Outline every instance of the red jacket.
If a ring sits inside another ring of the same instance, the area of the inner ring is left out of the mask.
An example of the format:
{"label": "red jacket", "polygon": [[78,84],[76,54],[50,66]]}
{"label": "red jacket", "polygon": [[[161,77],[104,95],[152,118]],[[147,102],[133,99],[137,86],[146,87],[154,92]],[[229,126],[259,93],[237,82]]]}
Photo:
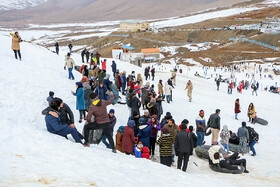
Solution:
{"label": "red jacket", "polygon": [[134,131],[132,127],[127,126],[124,128],[124,132],[122,140],[122,151],[125,153],[133,154],[131,153],[133,153],[134,145],[136,144],[134,135]]}
{"label": "red jacket", "polygon": [[137,93],[140,93],[140,91],[139,87],[140,88],[139,86],[134,86],[135,91],[136,90],[139,89],[139,91],[135,92]]}
{"label": "red jacket", "polygon": [[236,101],[235,104],[235,113],[240,113],[241,111],[240,112],[240,107],[239,102]]}
{"label": "red jacket", "polygon": [[118,73],[118,78],[117,76],[118,80],[118,84],[121,88],[122,84],[121,81],[121,77]]}
{"label": "red jacket", "polygon": [[149,151],[148,147],[143,147],[143,151],[141,157],[144,158],[149,159],[150,157]]}
{"label": "red jacket", "polygon": [[106,61],[103,61],[102,64],[102,70],[106,70]]}

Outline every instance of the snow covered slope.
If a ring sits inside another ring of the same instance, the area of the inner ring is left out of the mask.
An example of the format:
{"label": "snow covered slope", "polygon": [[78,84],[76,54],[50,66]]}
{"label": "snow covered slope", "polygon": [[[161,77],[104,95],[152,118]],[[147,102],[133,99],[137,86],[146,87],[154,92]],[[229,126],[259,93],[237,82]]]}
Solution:
{"label": "snow covered slope", "polygon": [[0,11],[2,10],[6,10],[21,9],[33,7],[41,4],[47,1],[48,0],[0,0]]}
{"label": "snow covered slope", "polygon": [[[11,38],[6,34],[5,36],[0,33],[0,59],[2,65],[0,69],[0,135],[0,186],[42,186],[48,184],[53,186],[161,186],[275,186],[279,184],[279,158],[280,151],[275,144],[280,142],[279,131],[279,95],[261,92],[258,97],[252,96],[250,91],[245,91],[242,95],[235,92],[231,95],[226,94],[226,85],[221,84],[221,92],[216,92],[214,80],[203,79],[192,76],[195,71],[202,71],[201,67],[195,67],[187,72],[186,68],[182,66],[184,74],[178,76],[177,86],[174,92],[174,102],[170,104],[163,103],[164,113],[170,111],[178,124],[186,117],[193,125],[199,110],[204,108],[207,118],[217,108],[221,108],[222,125],[226,124],[235,132],[240,125],[242,120],[247,121],[246,109],[250,102],[254,102],[258,114],[269,121],[269,126],[254,125],[260,135],[260,143],[255,146],[257,153],[257,157],[245,156],[250,174],[234,175],[216,173],[210,170],[206,161],[198,159],[195,155],[191,157],[187,173],[182,172],[174,168],[168,168],[154,162],[144,159],[139,159],[119,153],[114,154],[102,144],[85,148],[61,137],[48,133],[45,126],[44,116],[40,113],[47,105],[46,98],[50,90],[54,91],[56,97],[61,97],[72,109],[75,115],[77,129],[82,130],[82,125],[77,122],[78,113],[75,109],[75,99],[71,94],[71,90],[75,90],[75,82],[67,79],[67,72],[63,70],[64,62],[64,55],[58,56],[43,48],[27,43],[21,45],[23,62],[15,60],[11,48]],[[126,125],[128,114],[127,106],[115,105],[107,108],[114,108],[118,119],[115,129],[122,125]],[[171,66],[167,65],[160,71],[161,66],[157,67],[156,80],[152,83],[156,85],[160,78],[165,82],[170,75]],[[134,70],[143,74],[143,69],[118,60],[118,70],[130,72]],[[194,82],[193,102],[189,103],[184,89],[186,82],[189,78]],[[233,108],[236,97],[240,98],[242,111],[239,121],[234,120]],[[80,55],[75,53],[73,57],[77,64],[81,63]],[[75,80],[80,80],[81,75],[74,71]],[[210,137],[206,137],[206,142],[210,143]],[[112,72],[109,63],[107,71]],[[198,168],[192,163],[197,162]],[[242,74],[237,74],[242,78]]]}

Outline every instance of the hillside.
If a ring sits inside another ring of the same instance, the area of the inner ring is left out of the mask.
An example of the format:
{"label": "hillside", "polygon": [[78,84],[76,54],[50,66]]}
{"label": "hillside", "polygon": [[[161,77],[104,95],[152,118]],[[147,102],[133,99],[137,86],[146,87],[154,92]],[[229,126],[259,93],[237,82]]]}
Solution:
{"label": "hillside", "polygon": [[[132,186],[187,186],[191,181],[192,186],[251,186],[278,186],[280,174],[278,168],[279,162],[278,155],[280,154],[279,149],[275,149],[275,143],[280,141],[279,133],[276,129],[279,121],[279,95],[259,91],[259,97],[252,96],[251,90],[244,90],[243,94],[239,94],[234,90],[233,95],[226,94],[227,84],[222,84],[218,93],[213,79],[204,79],[193,76],[196,71],[203,75],[203,69],[199,66],[188,69],[184,66],[180,66],[184,73],[177,76],[177,85],[173,93],[173,100],[172,104],[163,103],[164,114],[169,110],[178,125],[184,118],[188,119],[193,126],[199,110],[204,109],[207,117],[217,108],[221,109],[222,125],[228,125],[231,130],[236,131],[243,121],[247,121],[247,107],[251,101],[255,104],[258,115],[269,121],[269,126],[254,125],[255,130],[260,133],[260,143],[256,145],[257,157],[252,157],[247,154],[242,157],[247,159],[247,167],[250,172],[249,174],[235,175],[216,173],[209,169],[207,161],[199,159],[195,154],[190,159],[187,174],[174,168],[168,168],[150,160],[140,159],[120,153],[114,154],[102,144],[85,148],[62,137],[56,136],[47,132],[44,119],[40,112],[47,106],[46,98],[50,90],[54,91],[56,97],[61,97],[74,111],[76,128],[81,131],[84,125],[77,123],[78,113],[75,109],[75,98],[71,95],[70,91],[75,89],[74,81],[67,80],[67,72],[63,70],[65,49],[61,50],[61,56],[56,55],[45,49],[28,43],[22,43],[21,48],[23,61],[16,61],[9,47],[12,39],[1,34],[0,60],[6,64],[0,69],[0,85],[3,89],[1,93],[3,97],[0,98],[1,109],[0,150],[0,177],[1,185],[8,186],[32,186],[48,185],[57,186]],[[156,79],[150,83],[155,84],[157,91],[157,83],[160,78],[165,83],[170,75],[170,71],[175,65],[156,66]],[[115,129],[122,125],[126,125],[128,114],[126,105],[116,105],[108,107],[115,109],[118,120]],[[117,61],[118,69],[122,71],[143,73],[143,69],[121,61]],[[193,102],[189,103],[184,89],[187,79],[191,79],[194,85]],[[234,120],[233,108],[236,97],[240,98],[242,112],[239,116],[240,121]],[[280,81],[277,76],[275,80],[265,79],[261,80],[256,76],[261,86],[268,86]],[[219,70],[208,69],[209,74],[221,73],[225,78],[231,74]],[[80,54],[74,54],[73,58],[77,64],[81,64]],[[245,73],[236,73],[237,81],[245,79]],[[108,59],[107,71],[111,73],[110,63],[112,59]],[[81,75],[75,71],[76,80],[80,80]],[[253,66],[245,71],[252,74]],[[209,144],[211,137],[206,137],[206,144]],[[158,148],[156,155],[158,159]],[[197,163],[197,167],[193,162]]]}
{"label": "hillside", "polygon": [[184,15],[195,12],[211,8],[222,7],[229,7],[236,3],[246,1],[244,0],[175,0],[171,1],[167,0],[141,0],[143,1],[135,0],[81,0],[77,1],[73,0],[48,0],[47,2],[24,10],[13,10],[0,12],[0,22],[16,23],[20,23],[22,24],[27,22],[43,23],[88,22],[112,20],[133,19],[157,19]]}

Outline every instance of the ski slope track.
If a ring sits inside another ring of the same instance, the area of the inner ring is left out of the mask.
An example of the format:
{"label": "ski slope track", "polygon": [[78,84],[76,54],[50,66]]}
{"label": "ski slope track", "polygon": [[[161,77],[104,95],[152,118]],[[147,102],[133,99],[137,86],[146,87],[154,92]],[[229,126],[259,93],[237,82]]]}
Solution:
{"label": "ski slope track", "polygon": [[[28,43],[21,43],[22,61],[15,60],[11,45],[11,37],[0,33],[0,60],[2,64],[0,70],[0,85],[1,89],[0,106],[0,134],[0,186],[108,186],[216,186],[279,186],[280,173],[279,168],[280,164],[279,157],[280,152],[278,144],[280,140],[279,131],[279,95],[259,91],[259,97],[251,96],[251,90],[246,91],[242,94],[238,94],[234,89],[233,96],[226,93],[227,88],[225,84],[221,84],[221,91],[217,92],[214,80],[203,79],[192,76],[195,71],[202,72],[202,68],[197,66],[193,67],[186,74],[186,67],[181,66],[184,73],[177,76],[177,85],[173,93],[174,102],[170,104],[163,103],[164,114],[170,111],[178,125],[185,117],[193,125],[200,109],[204,109],[207,120],[217,107],[221,109],[221,125],[228,125],[230,130],[237,131],[243,121],[247,121],[247,108],[250,102],[254,103],[258,115],[270,122],[268,126],[255,125],[254,127],[260,135],[260,142],[255,146],[257,153],[257,157],[252,157],[248,154],[241,157],[247,158],[247,167],[250,173],[238,175],[216,173],[209,169],[207,161],[199,159],[195,154],[190,159],[188,169],[186,173],[174,168],[169,168],[146,159],[139,159],[120,153],[114,154],[102,144],[86,148],[62,137],[47,132],[44,117],[41,112],[47,105],[46,98],[50,90],[55,92],[55,96],[61,98],[70,106],[74,113],[76,126],[80,132],[83,126],[77,122],[78,116],[75,104],[75,97],[71,95],[71,90],[75,90],[75,82],[68,79],[68,73],[63,69],[65,52],[62,49],[60,57],[44,48]],[[127,106],[123,105],[108,106],[108,110],[114,107],[117,120],[114,136],[118,127],[126,124],[128,116]],[[171,75],[170,70],[172,65],[156,66],[156,80],[151,82],[157,87],[158,80],[162,79],[164,83]],[[132,65],[125,62],[117,61],[117,66],[120,71],[143,73],[144,69]],[[188,78],[194,83],[193,102],[189,103],[184,89]],[[240,98],[242,112],[239,116],[240,121],[234,120],[234,102],[237,97]],[[80,54],[74,54],[73,58],[77,64],[81,64]],[[111,74],[111,59],[108,59],[107,70]],[[76,81],[81,79],[81,75],[73,70]],[[243,79],[244,74],[237,74],[238,78]],[[210,143],[210,137],[206,137],[206,144]],[[192,163],[197,162],[198,167]]]}

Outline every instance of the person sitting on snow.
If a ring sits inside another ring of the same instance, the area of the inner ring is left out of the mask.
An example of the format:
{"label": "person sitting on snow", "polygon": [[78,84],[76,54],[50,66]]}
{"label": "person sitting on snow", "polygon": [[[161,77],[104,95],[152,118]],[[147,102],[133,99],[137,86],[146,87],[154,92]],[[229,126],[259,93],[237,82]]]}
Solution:
{"label": "person sitting on snow", "polygon": [[249,173],[249,172],[246,168],[246,159],[237,159],[239,158],[238,154],[240,153],[235,153],[232,155],[222,155],[220,152],[220,146],[212,146],[209,150],[209,165],[218,165],[218,167],[225,168],[229,170],[241,170],[241,168],[236,165],[238,165],[242,166],[245,168],[244,173]]}
{"label": "person sitting on snow", "polygon": [[74,125],[74,124],[69,125],[65,123],[62,123],[59,116],[58,111],[63,105],[57,100],[53,100],[51,103],[50,107],[51,107],[53,111],[50,111],[49,114],[47,114],[45,118],[47,130],[51,133],[59,135],[65,137],[67,137],[68,134],[71,134],[75,141],[82,144],[82,142],[80,138],[77,130]]}

